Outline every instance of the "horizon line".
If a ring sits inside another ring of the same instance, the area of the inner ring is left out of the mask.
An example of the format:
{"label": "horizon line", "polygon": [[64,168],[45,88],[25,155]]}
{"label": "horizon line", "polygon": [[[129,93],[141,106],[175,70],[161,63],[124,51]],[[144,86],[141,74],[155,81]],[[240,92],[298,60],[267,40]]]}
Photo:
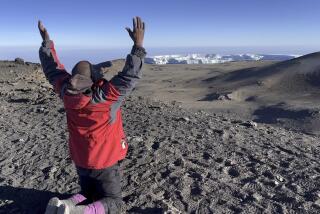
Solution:
{"label": "horizon line", "polygon": [[[310,45],[303,45],[300,44],[296,45],[211,45],[205,46],[201,45],[197,46],[193,45],[193,46],[154,46],[145,45],[144,47],[151,48],[239,48],[237,47],[244,48],[248,47],[257,48],[279,48],[286,47],[315,48],[320,48],[320,43],[318,46]],[[132,47],[132,45],[122,46],[102,46],[90,45],[92,46],[84,45],[60,45],[56,44],[54,45],[60,48],[62,47],[65,48],[95,48],[102,49],[109,48],[113,49],[115,48],[119,49]],[[0,44],[0,47],[27,47],[25,48],[31,47],[29,48],[37,47],[41,46],[41,44],[37,45],[8,45]]]}

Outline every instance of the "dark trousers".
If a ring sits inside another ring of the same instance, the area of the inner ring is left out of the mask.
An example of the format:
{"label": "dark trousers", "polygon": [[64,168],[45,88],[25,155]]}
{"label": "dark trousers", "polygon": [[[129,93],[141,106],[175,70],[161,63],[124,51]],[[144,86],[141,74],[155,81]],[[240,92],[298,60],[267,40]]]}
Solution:
{"label": "dark trousers", "polygon": [[79,183],[81,187],[81,194],[87,198],[86,203],[91,203],[95,201],[100,201],[103,205],[105,209],[106,213],[120,213],[122,203],[121,188],[120,165],[117,163],[110,167],[103,169],[88,169],[77,167],[77,171],[79,178]]}

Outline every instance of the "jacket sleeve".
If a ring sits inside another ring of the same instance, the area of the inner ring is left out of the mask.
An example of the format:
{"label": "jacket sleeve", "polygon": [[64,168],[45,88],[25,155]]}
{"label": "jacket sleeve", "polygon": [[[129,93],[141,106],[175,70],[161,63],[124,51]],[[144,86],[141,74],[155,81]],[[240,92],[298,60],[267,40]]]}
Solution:
{"label": "jacket sleeve", "polygon": [[71,75],[68,73],[66,71],[63,64],[61,64],[58,58],[55,50],[53,41],[51,40],[47,40],[49,41],[43,41],[39,51],[39,55],[44,74],[49,82],[53,87],[56,93],[62,98],[65,90],[66,84],[69,79]]}
{"label": "jacket sleeve", "polygon": [[130,94],[134,88],[137,82],[142,76],[141,69],[143,64],[143,60],[146,54],[145,49],[141,47],[133,46],[131,53],[127,56],[124,68],[116,75],[109,81],[105,81],[103,85],[95,90],[92,97],[92,102],[95,103],[103,102],[109,100],[117,103],[116,106],[119,107],[124,98]]}

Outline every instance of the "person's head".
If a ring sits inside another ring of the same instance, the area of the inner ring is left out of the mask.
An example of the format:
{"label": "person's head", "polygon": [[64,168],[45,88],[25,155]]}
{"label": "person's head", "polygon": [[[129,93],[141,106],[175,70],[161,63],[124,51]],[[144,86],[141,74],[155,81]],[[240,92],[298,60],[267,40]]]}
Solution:
{"label": "person's head", "polygon": [[104,76],[99,72],[100,71],[94,67],[96,66],[92,65],[89,61],[81,61],[76,64],[72,70],[72,76],[70,80],[71,88],[76,91],[84,92],[88,89],[96,82]]}
{"label": "person's head", "polygon": [[91,64],[89,61],[79,61],[74,67],[72,70],[72,76],[79,75],[85,76],[86,77],[90,77],[93,82],[95,82],[102,78],[103,78],[103,74],[100,71],[100,70],[99,66]]}

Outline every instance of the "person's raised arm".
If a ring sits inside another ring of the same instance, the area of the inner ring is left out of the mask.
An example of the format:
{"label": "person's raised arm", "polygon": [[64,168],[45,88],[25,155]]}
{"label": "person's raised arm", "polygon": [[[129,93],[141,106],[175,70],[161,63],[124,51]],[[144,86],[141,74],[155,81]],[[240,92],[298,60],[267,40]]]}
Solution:
{"label": "person's raised arm", "polygon": [[124,97],[130,94],[137,82],[141,77],[141,69],[143,64],[143,60],[146,54],[146,52],[143,46],[145,28],[145,24],[140,17],[134,17],[133,20],[133,30],[126,28],[130,36],[134,43],[130,54],[127,55],[125,65],[121,72],[120,72],[111,79],[110,82],[107,82],[93,94],[92,101],[95,103],[107,100],[109,99],[117,102],[119,107]]}
{"label": "person's raised arm", "polygon": [[39,55],[44,74],[48,80],[53,86],[55,91],[62,97],[63,96],[62,92],[64,91],[63,88],[66,82],[67,82],[71,75],[68,73],[66,71],[63,64],[61,64],[58,58],[55,50],[53,41],[50,38],[46,28],[43,25],[41,21],[39,21],[38,24],[39,31],[43,41],[41,46],[39,50]]}

